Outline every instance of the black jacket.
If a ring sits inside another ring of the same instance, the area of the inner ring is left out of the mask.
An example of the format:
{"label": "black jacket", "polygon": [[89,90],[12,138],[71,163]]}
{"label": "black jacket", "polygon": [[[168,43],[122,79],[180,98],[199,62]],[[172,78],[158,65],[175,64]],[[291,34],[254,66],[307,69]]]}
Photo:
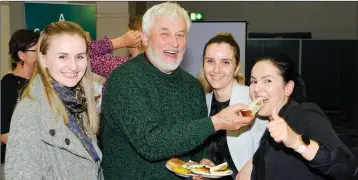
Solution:
{"label": "black jacket", "polygon": [[310,161],[308,161],[292,149],[285,147],[283,143],[276,143],[271,137],[268,132],[265,132],[262,138],[260,146],[254,157],[254,168],[252,174],[252,180],[311,180],[344,179],[346,180],[353,175],[353,167],[354,157],[351,151],[341,141],[334,131],[329,120],[318,106],[312,103],[305,103],[299,104],[291,99],[280,111],[279,115],[285,119],[290,127],[297,133],[306,135],[319,144],[319,149],[315,157]]}

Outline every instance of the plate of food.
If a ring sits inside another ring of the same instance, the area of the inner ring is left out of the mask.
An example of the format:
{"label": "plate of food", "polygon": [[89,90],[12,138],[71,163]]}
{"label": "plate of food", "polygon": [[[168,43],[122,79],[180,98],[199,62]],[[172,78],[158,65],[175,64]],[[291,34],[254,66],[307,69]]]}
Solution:
{"label": "plate of food", "polygon": [[225,161],[225,163],[223,163],[213,167],[201,166],[203,167],[191,169],[192,173],[202,176],[202,177],[215,179],[225,177],[223,176],[228,176],[232,174],[233,172],[232,170],[228,169],[228,165]]}
{"label": "plate of food", "polygon": [[198,176],[194,174],[193,174],[191,170],[193,168],[198,167],[202,167],[202,165],[200,165],[197,163],[193,161],[186,162],[177,158],[172,158],[166,162],[166,168],[174,173],[179,176],[183,177],[187,177]]}

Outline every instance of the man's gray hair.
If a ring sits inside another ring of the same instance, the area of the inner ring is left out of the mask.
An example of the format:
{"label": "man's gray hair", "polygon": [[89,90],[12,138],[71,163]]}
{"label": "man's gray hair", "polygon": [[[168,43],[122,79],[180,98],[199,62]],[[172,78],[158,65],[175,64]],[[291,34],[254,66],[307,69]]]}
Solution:
{"label": "man's gray hair", "polygon": [[184,18],[187,28],[187,32],[189,32],[191,24],[191,20],[190,19],[187,11],[179,5],[177,3],[171,2],[165,2],[154,6],[147,10],[143,17],[142,22],[142,27],[143,31],[146,35],[150,35],[150,30],[154,23],[155,23],[155,19],[158,17],[164,17],[176,19],[180,18]]}

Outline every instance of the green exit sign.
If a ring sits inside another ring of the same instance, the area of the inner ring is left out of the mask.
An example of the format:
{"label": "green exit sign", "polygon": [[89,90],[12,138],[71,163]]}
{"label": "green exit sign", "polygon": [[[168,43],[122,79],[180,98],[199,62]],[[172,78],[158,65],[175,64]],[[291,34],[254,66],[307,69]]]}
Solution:
{"label": "green exit sign", "polygon": [[204,14],[202,13],[189,13],[189,16],[192,21],[197,21],[204,20]]}

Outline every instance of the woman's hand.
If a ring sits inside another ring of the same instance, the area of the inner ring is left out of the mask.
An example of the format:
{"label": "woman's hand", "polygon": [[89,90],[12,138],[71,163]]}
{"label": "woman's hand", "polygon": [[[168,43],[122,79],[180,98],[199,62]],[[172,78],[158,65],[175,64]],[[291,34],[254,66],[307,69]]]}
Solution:
{"label": "woman's hand", "polygon": [[140,45],[141,45],[141,43],[142,33],[138,31],[130,30],[121,36],[111,40],[114,49],[117,49],[125,47],[131,48],[136,47]]}
{"label": "woman's hand", "polygon": [[277,108],[274,108],[271,113],[270,121],[267,126],[268,130],[269,131],[272,138],[278,143],[283,142],[284,145],[289,148],[295,149],[299,148],[300,144],[299,140],[300,136],[296,132],[292,130],[285,120],[278,115],[276,109]]}
{"label": "woman's hand", "polygon": [[208,178],[203,177],[200,175],[198,176],[193,176],[193,178],[191,179],[196,180],[211,180]]}
{"label": "woman's hand", "polygon": [[252,163],[252,159],[250,159],[244,166],[236,176],[236,180],[249,180],[251,179],[252,167],[253,167]]}

